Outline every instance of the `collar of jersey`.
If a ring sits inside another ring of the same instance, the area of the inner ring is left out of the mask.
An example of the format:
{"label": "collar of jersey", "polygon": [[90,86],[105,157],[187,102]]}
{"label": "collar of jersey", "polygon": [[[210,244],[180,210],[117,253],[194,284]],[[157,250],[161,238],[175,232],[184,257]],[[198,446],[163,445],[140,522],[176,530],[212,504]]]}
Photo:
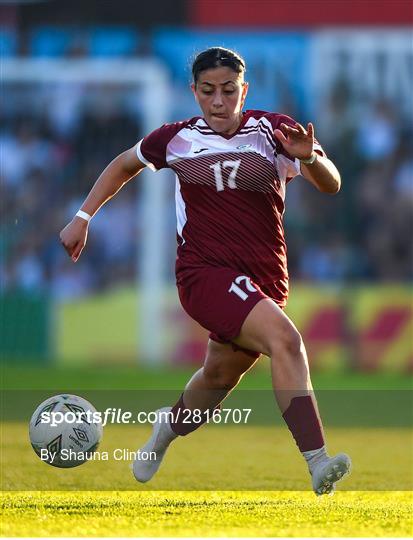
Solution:
{"label": "collar of jersey", "polygon": [[227,140],[229,140],[238,134],[239,132],[244,126],[248,118],[248,116],[245,112],[241,113],[243,114],[241,121],[236,131],[232,134],[228,135],[214,131],[209,125],[206,121],[205,118],[201,118],[207,126],[217,135]]}

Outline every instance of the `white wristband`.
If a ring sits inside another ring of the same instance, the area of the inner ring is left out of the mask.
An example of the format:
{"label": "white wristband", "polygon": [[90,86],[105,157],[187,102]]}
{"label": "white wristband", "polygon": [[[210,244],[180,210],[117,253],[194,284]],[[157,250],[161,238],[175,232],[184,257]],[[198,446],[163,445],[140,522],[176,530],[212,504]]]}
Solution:
{"label": "white wristband", "polygon": [[317,157],[317,153],[314,151],[313,150],[311,157],[307,159],[300,159],[301,164],[310,165],[314,163]]}
{"label": "white wristband", "polygon": [[76,214],[76,216],[81,218],[87,221],[88,223],[92,218],[92,216],[91,216],[87,213],[81,210],[79,210]]}

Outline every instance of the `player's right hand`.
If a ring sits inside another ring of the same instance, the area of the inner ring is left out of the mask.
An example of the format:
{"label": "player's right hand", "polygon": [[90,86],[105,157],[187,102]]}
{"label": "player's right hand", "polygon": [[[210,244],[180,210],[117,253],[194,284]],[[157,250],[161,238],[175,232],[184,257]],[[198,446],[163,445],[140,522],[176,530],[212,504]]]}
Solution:
{"label": "player's right hand", "polygon": [[77,262],[83,249],[86,244],[88,232],[88,222],[80,217],[74,217],[72,221],[60,232],[60,241],[73,262]]}

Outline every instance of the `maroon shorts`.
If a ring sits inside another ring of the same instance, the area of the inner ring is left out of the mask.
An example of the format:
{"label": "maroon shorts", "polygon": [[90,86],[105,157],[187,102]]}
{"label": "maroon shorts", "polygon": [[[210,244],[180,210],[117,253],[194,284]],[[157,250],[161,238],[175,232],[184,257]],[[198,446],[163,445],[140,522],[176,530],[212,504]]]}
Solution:
{"label": "maroon shorts", "polygon": [[[210,331],[210,338],[220,343],[230,343],[239,335],[242,326],[247,316],[254,306],[261,300],[270,297],[260,287],[247,276],[238,271],[229,268],[213,267],[204,267],[180,273],[177,281],[178,291],[181,303],[186,312],[203,327]],[[251,356],[258,357],[260,353],[239,347],[233,343],[233,350],[242,350]]]}

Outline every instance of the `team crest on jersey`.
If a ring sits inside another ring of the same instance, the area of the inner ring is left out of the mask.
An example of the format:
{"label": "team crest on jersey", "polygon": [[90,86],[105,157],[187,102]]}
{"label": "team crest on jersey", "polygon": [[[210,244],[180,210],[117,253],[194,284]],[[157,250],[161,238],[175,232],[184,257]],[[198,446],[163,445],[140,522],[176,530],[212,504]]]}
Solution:
{"label": "team crest on jersey", "polygon": [[236,147],[236,148],[240,150],[244,150],[251,147],[253,145],[249,144],[243,144]]}

